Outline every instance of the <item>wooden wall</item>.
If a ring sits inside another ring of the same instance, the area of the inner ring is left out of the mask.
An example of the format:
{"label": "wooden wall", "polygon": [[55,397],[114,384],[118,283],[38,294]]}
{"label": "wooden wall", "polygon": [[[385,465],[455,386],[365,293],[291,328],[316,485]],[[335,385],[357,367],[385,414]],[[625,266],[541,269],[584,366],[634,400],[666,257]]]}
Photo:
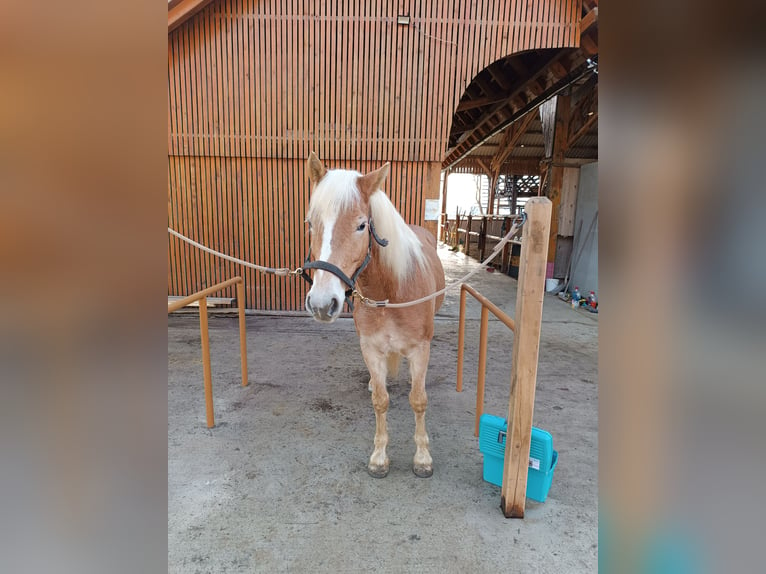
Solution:
{"label": "wooden wall", "polygon": [[[496,59],[527,49],[577,46],[581,0],[528,1],[443,1],[403,2],[342,1],[338,2],[223,0],[212,3],[168,35],[168,210],[169,226],[218,250],[264,265],[294,267],[302,262],[307,248],[303,219],[310,189],[303,162],[312,149],[331,167],[347,167],[366,172],[392,160],[392,175],[385,188],[408,221],[422,224],[424,199],[439,197],[439,172],[455,107],[472,78]],[[231,264],[203,254],[169,236],[168,267],[168,294],[186,294],[243,271]],[[302,308],[306,287],[294,279],[277,278],[246,272],[247,307],[271,310],[296,310]],[[410,15],[409,25],[397,25],[397,15]]]}

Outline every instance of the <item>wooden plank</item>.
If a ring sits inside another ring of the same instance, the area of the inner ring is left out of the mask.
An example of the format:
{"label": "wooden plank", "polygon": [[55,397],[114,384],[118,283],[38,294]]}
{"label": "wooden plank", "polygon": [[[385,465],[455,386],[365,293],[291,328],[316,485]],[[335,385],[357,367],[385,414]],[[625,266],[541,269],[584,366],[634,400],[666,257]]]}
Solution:
{"label": "wooden plank", "polygon": [[528,199],[525,209],[528,219],[523,228],[515,313],[515,334],[512,353],[511,391],[509,405],[503,480],[501,495],[501,507],[506,517],[524,518],[529,454],[534,407],[546,268],[546,259],[552,210],[552,204],[546,197]]}
{"label": "wooden plank", "polygon": [[[236,299],[232,297],[207,297],[205,299],[208,307],[215,307],[223,305],[232,305],[235,303]],[[185,299],[182,296],[168,296],[168,304]],[[185,305],[187,307],[199,307],[200,300],[197,300]]]}
{"label": "wooden plank", "polygon": [[559,213],[558,236],[574,236],[575,208],[576,204],[580,172],[579,168],[563,168],[563,172]]}

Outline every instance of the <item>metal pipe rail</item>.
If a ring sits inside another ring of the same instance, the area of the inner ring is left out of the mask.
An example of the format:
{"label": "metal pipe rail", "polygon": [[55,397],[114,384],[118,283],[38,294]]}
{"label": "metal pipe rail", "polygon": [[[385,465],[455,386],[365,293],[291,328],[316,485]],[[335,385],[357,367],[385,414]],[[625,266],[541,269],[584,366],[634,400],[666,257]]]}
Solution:
{"label": "metal pipe rail", "polygon": [[168,314],[178,310],[196,301],[200,301],[199,308],[201,342],[203,365],[204,388],[206,408],[206,414],[207,428],[215,427],[213,400],[209,336],[208,325],[207,297],[232,285],[236,284],[239,325],[242,383],[243,388],[248,385],[247,370],[246,328],[245,321],[245,302],[244,283],[242,277],[237,276],[197,292],[182,299],[168,303]]}
{"label": "metal pipe rail", "polygon": [[462,284],[460,296],[458,342],[457,377],[456,392],[462,392],[464,354],[466,307],[466,293],[470,294],[482,305],[480,325],[479,358],[478,362],[475,434],[478,438],[480,417],[483,412],[485,384],[488,329],[488,314],[491,310],[492,314],[515,333],[516,329],[515,321],[484,296],[467,284]]}

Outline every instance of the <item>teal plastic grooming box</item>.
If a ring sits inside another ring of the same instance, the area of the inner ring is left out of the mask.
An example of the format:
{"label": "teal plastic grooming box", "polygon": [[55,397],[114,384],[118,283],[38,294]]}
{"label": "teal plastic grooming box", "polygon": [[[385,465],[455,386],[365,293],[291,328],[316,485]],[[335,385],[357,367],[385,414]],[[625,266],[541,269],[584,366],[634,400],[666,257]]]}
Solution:
{"label": "teal plastic grooming box", "polygon": [[[551,434],[544,430],[532,426],[532,432],[529,459],[526,496],[538,502],[545,502],[552,482],[554,472],[558,459],[558,453],[553,448],[553,440]],[[480,451],[484,454],[483,473],[484,480],[498,486],[502,486],[503,475],[507,425],[506,419],[489,414],[483,414],[480,418],[479,443]]]}

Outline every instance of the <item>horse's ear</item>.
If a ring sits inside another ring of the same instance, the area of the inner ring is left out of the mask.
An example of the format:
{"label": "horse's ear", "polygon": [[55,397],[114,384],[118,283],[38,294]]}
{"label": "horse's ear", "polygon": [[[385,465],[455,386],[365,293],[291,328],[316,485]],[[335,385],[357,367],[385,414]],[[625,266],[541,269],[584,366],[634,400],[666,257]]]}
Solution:
{"label": "horse's ear", "polygon": [[384,182],[390,171],[390,162],[388,162],[378,169],[363,176],[358,179],[358,187],[364,198],[369,198],[373,193],[381,189]]}
{"label": "horse's ear", "polygon": [[314,151],[311,151],[310,155],[307,161],[307,168],[309,175],[310,179],[313,183],[317,183],[323,178],[327,171],[321,161],[317,156]]}

